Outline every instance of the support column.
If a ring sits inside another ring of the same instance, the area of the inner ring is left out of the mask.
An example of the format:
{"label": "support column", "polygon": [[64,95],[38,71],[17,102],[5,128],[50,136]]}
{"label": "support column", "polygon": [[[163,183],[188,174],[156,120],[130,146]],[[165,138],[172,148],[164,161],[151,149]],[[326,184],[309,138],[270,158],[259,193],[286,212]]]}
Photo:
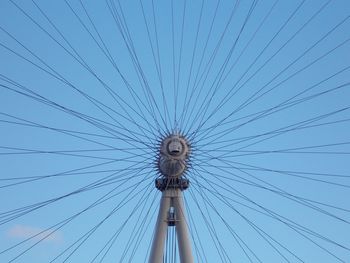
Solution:
{"label": "support column", "polygon": [[175,212],[175,224],[177,235],[180,259],[180,263],[194,263],[193,259],[187,224],[185,217],[185,211],[183,203],[182,194],[181,190],[178,188],[173,189],[167,189],[163,190],[162,195],[159,212],[155,229],[154,237],[150,254],[149,263],[163,263],[164,249],[167,232],[168,222],[168,215],[171,205],[174,206]]}
{"label": "support column", "polygon": [[155,228],[154,236],[150,255],[149,259],[149,263],[163,263],[163,261],[165,241],[167,233],[168,221],[167,223],[168,212],[170,207],[170,203],[171,199],[168,193],[166,193],[170,190],[165,190],[162,194],[158,216]]}
{"label": "support column", "polygon": [[174,203],[176,219],[176,225],[175,223],[178,242],[180,261],[182,263],[192,263],[194,262],[192,254],[191,244],[188,232],[188,224],[186,220],[184,204],[183,205],[183,200],[182,193],[180,189],[176,189],[177,193],[177,197],[174,199]]}

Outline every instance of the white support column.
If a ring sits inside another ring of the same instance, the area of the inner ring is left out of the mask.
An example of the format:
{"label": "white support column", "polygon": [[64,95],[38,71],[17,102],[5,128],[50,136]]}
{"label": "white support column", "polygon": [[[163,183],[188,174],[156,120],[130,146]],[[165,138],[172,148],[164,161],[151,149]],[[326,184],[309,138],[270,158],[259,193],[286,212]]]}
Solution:
{"label": "white support column", "polygon": [[177,193],[177,195],[175,199],[174,198],[174,203],[176,219],[176,228],[178,243],[179,250],[180,260],[181,263],[192,263],[194,262],[192,254],[191,244],[188,231],[188,224],[186,220],[185,211],[185,206],[184,208],[182,193],[180,189],[176,189]]}
{"label": "white support column", "polygon": [[155,229],[155,232],[150,255],[149,263],[163,263],[164,249],[167,232],[168,222],[168,213],[171,205],[173,205],[175,210],[175,216],[176,220],[175,224],[177,235],[179,251],[180,259],[180,263],[194,263],[193,259],[191,245],[189,237],[187,223],[185,217],[185,211],[183,203],[182,194],[181,190],[177,188],[178,189],[167,189],[162,192],[162,195],[159,212]]}
{"label": "white support column", "polygon": [[168,212],[170,207],[170,203],[171,199],[168,193],[167,194],[168,190],[164,190],[162,194],[160,205],[160,207],[157,220],[151,251],[149,259],[149,263],[163,263],[163,259],[165,242],[167,233],[168,221],[167,223]]}

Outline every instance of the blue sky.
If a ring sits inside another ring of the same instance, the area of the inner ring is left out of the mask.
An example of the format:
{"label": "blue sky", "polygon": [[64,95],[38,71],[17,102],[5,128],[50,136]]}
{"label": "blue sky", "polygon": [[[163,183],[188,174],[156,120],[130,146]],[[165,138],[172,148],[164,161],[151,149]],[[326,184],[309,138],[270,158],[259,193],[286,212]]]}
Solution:
{"label": "blue sky", "polygon": [[349,130],[350,4],[347,0],[331,1],[224,1],[0,1],[0,200],[0,262],[146,262],[161,194],[154,188],[154,179],[158,176],[155,164],[159,140],[166,134],[178,129],[191,142],[192,152],[187,177],[190,181],[190,188],[184,192],[195,262],[348,262],[350,258],[349,221]]}

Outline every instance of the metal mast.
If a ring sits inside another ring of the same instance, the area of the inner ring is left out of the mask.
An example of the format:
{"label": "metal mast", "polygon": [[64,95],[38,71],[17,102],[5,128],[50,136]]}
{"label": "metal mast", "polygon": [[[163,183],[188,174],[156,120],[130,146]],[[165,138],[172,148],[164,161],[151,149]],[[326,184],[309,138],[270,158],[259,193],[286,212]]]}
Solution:
{"label": "metal mast", "polygon": [[183,176],[187,168],[187,164],[190,152],[190,146],[184,137],[177,134],[172,134],[163,139],[160,146],[160,150],[158,158],[158,169],[161,175],[156,181],[156,188],[162,192],[158,217],[156,223],[154,236],[150,255],[149,259],[149,263],[162,263],[164,256],[164,249],[167,232],[167,227],[175,227],[177,236],[180,260],[181,263],[194,263],[193,259],[191,246],[183,201],[182,191],[187,189],[189,185],[189,180]]}

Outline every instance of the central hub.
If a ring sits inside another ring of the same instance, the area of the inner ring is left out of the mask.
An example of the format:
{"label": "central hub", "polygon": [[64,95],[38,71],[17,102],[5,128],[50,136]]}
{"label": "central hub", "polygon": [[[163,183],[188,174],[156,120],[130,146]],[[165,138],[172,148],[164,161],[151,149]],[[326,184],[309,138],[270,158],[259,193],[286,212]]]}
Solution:
{"label": "central hub", "polygon": [[163,139],[161,143],[160,148],[158,163],[158,167],[159,171],[163,176],[175,178],[180,177],[183,175],[187,168],[187,164],[189,156],[190,149],[189,145],[187,141],[183,136],[175,134],[171,134]]}

